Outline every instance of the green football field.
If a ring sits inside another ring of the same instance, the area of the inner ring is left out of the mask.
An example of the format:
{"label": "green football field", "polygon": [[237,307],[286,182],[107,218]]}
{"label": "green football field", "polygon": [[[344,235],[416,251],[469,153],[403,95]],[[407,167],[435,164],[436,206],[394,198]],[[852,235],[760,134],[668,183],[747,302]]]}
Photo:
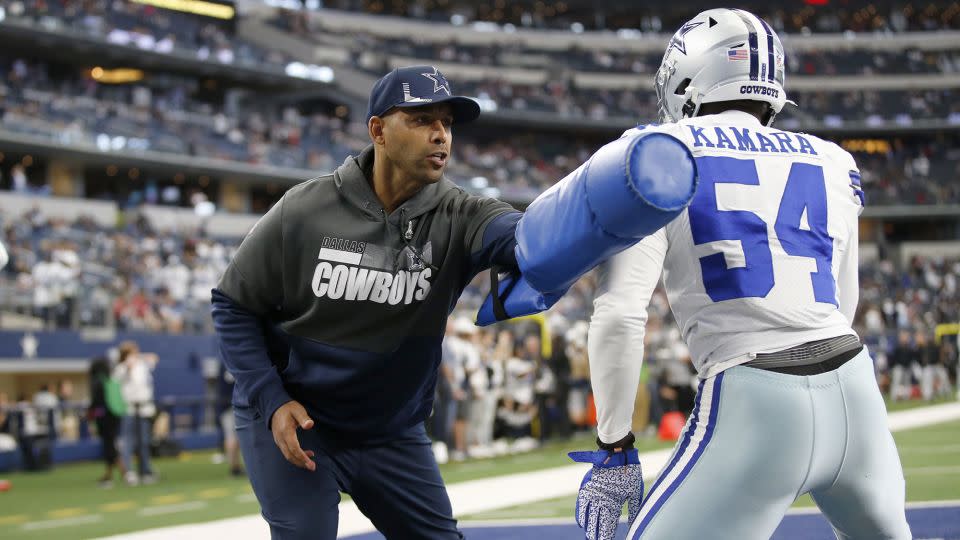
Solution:
{"label": "green football field", "polygon": [[[100,463],[67,464],[48,472],[0,475],[13,483],[12,490],[0,493],[0,539],[70,539],[87,538],[179,524],[207,521],[256,513],[258,507],[246,479],[229,477],[225,464],[214,465],[212,452],[182,453],[179,458],[157,460],[156,467],[162,479],[156,485],[131,487],[118,483],[111,489],[100,489],[94,480],[103,472]],[[960,421],[895,433],[906,475],[908,501],[960,500]],[[590,448],[593,444],[592,435],[582,435],[570,441],[550,444],[526,454],[448,464],[441,467],[444,479],[450,483],[571,464],[565,453],[570,450]],[[571,517],[574,497],[565,497],[462,518],[476,520],[557,517]],[[654,440],[640,440],[639,451],[667,448],[673,444]],[[912,408],[916,403],[891,405],[891,410]],[[808,498],[797,504],[810,504]]]}

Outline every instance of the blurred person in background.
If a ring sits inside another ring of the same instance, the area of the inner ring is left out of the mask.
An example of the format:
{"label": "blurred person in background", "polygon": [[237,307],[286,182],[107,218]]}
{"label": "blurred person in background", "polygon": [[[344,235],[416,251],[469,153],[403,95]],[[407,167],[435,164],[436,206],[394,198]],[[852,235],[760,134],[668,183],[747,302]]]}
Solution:
{"label": "blurred person in background", "polygon": [[453,422],[453,449],[450,456],[453,461],[462,461],[467,458],[469,422],[473,398],[470,388],[469,372],[479,366],[479,356],[474,346],[469,340],[476,327],[464,317],[457,317],[454,321],[452,328],[454,332],[452,336],[448,336],[451,355],[449,365],[453,373],[455,411]]}
{"label": "blurred person in background", "polygon": [[911,341],[911,334],[909,330],[905,329],[900,329],[897,334],[897,341],[890,356],[891,360],[891,379],[889,393],[891,401],[897,401],[903,399],[910,399],[912,385],[911,380],[911,368],[913,361],[913,345]]}
{"label": "blurred person in background", "polygon": [[568,415],[573,428],[578,431],[586,431],[592,428],[588,418],[589,398],[591,390],[590,385],[589,360],[587,354],[587,338],[588,324],[584,321],[577,321],[567,332],[567,339],[566,355],[570,365],[569,370],[569,378]]}
{"label": "blurred person in background", "polygon": [[16,438],[13,432],[14,422],[11,421],[12,417],[12,405],[8,395],[4,392],[0,392],[0,452],[7,452],[15,450],[17,446]]}
{"label": "blurred person in background", "polygon": [[679,332],[675,329],[671,329],[666,333],[669,337],[661,349],[657,351],[657,360],[661,367],[659,383],[659,394],[662,400],[664,411],[677,411],[688,417],[693,408],[697,382],[696,373],[692,365],[688,347],[679,340]]}
{"label": "blurred person in background", "polygon": [[232,374],[227,370],[225,365],[221,363],[218,381],[217,407],[219,423],[223,434],[223,448],[225,457],[229,467],[230,474],[235,477],[240,477],[245,475],[242,465],[242,458],[236,431],[236,425],[232,403],[232,396],[236,381]]}
{"label": "blurred person in background", "polygon": [[57,384],[56,396],[58,400],[58,411],[59,419],[58,438],[67,441],[74,441],[79,439],[80,435],[80,421],[78,410],[73,403],[74,399],[73,384],[69,379],[60,379]]}
{"label": "blurred person in background", "polygon": [[570,371],[570,362],[567,356],[567,348],[566,333],[570,324],[564,320],[562,325],[557,325],[551,329],[552,337],[550,363],[556,381],[553,396],[556,418],[555,423],[556,435],[563,439],[569,438],[572,432],[572,425],[570,421],[568,410]]}
{"label": "blurred person in background", "polygon": [[[503,393],[504,377],[504,370],[501,352],[502,348],[499,341],[501,333],[496,333],[492,328],[483,332],[483,345],[480,349],[482,368],[486,373],[486,385],[482,398],[477,401],[476,440],[477,446],[474,451],[475,457],[489,457],[496,454],[496,449],[493,442],[497,407]],[[512,337],[508,337],[511,341],[506,351],[512,349]]]}
{"label": "blurred person in background", "polygon": [[113,487],[113,472],[116,468],[122,481],[126,475],[126,469],[117,449],[117,441],[120,431],[121,419],[126,412],[126,407],[121,395],[119,386],[116,381],[111,379],[111,371],[109,362],[105,357],[96,358],[91,362],[89,374],[90,390],[90,403],[87,414],[88,418],[95,422],[97,435],[100,439],[102,444],[102,455],[105,466],[104,475],[97,481],[101,487]]}
{"label": "blurred person in background", "polygon": [[956,361],[956,349],[955,345],[952,341],[941,336],[940,341],[940,345],[937,352],[937,363],[934,369],[934,378],[935,396],[943,398],[947,397],[953,392],[953,387],[951,383],[950,372]]}
{"label": "blurred person in background", "polygon": [[559,428],[560,422],[560,412],[556,398],[557,386],[557,378],[551,364],[550,359],[543,357],[542,350],[536,362],[535,381],[534,386],[537,408],[539,428],[539,439],[541,443],[555,435]]}
{"label": "blurred person in background", "polygon": [[51,441],[59,436],[62,423],[61,419],[60,402],[56,394],[52,392],[49,383],[44,382],[40,386],[39,390],[34,394],[33,401],[33,405],[36,413],[38,428],[47,442]]}
{"label": "blurred person in background", "polygon": [[532,437],[532,423],[536,413],[536,409],[534,388],[536,369],[536,364],[527,357],[525,348],[522,343],[515,348],[513,356],[507,360],[505,367],[505,382],[503,399],[497,413],[502,422],[504,429],[503,435],[512,440],[510,450],[515,453],[530,450],[536,447],[536,441]]}
{"label": "blurred person in background", "polygon": [[453,429],[458,400],[464,398],[464,392],[460,390],[456,372],[459,358],[450,339],[454,334],[454,318],[448,318],[445,330],[445,336],[441,345],[441,360],[433,412],[430,422],[431,435],[434,439],[432,446],[435,458],[439,464],[445,464],[449,459],[449,449],[455,446],[453,438]]}
{"label": "blurred person in background", "polygon": [[49,465],[44,458],[48,456],[46,441],[49,436],[49,431],[44,431],[38,419],[38,411],[25,394],[21,393],[17,398],[16,409],[18,413],[16,432],[17,436],[17,441],[21,451],[24,469],[28,471],[35,471],[45,468]]}
{"label": "blurred person in background", "polygon": [[[152,420],[156,413],[154,397],[153,371],[158,361],[158,356],[154,353],[142,353],[134,341],[125,341],[119,345],[119,361],[113,372],[113,376],[119,381],[127,409],[126,414],[122,420],[122,433],[123,437],[122,452],[123,465],[126,470],[126,482],[132,486],[141,483],[150,484],[156,482],[157,478],[151,466],[150,452]],[[136,448],[138,460],[138,467],[136,471],[132,468],[132,455]]]}
{"label": "blurred person in background", "polygon": [[466,443],[468,455],[472,457],[483,457],[486,453],[486,449],[481,447],[481,439],[489,439],[483,435],[484,424],[485,406],[489,392],[489,375],[484,357],[485,351],[481,347],[479,330],[467,317],[460,317],[455,324],[455,329],[461,341],[461,349],[464,354],[464,365],[466,380],[467,402]]}
{"label": "blurred person in background", "polygon": [[10,256],[3,242],[0,240],[0,271],[6,266],[10,259]]}
{"label": "blurred person in background", "polygon": [[917,363],[919,367],[920,374],[918,378],[920,382],[920,392],[921,396],[924,401],[930,401],[934,396],[936,373],[936,369],[940,364],[939,360],[940,354],[939,349],[932,339],[928,330],[923,327],[921,327],[916,330],[914,335]]}

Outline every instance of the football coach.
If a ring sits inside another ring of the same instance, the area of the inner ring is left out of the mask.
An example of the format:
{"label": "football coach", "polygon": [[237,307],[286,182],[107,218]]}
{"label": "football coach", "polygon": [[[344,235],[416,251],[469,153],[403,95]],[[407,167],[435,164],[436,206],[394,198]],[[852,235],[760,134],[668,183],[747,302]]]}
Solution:
{"label": "football coach", "polygon": [[332,173],[292,187],[247,235],[214,292],[212,313],[223,361],[236,380],[233,398],[238,436],[253,487],[274,538],[335,539],[340,491],[350,494],[358,507],[389,540],[461,539],[423,423],[431,410],[446,320],[464,287],[484,268],[505,269],[506,281],[491,280],[492,298],[480,311],[480,321],[500,320],[548,308],[587,270],[663,227],[687,207],[697,187],[697,169],[687,143],[665,132],[625,136],[600,148],[589,160],[534,200],[523,215],[498,200],[469,195],[442,176],[452,150],[452,126],[478,118],[480,110],[475,101],[453,94],[449,82],[431,65],[396,69],[374,84],[366,120],[372,144]]}
{"label": "football coach", "polygon": [[223,361],[237,381],[233,397],[238,435],[251,483],[274,539],[336,539],[340,491],[346,494],[388,539],[462,539],[423,424],[432,407],[446,319],[464,288],[477,273],[494,265],[516,267],[514,231],[521,214],[502,201],[467,194],[443,175],[453,148],[453,127],[477,119],[481,110],[474,100],[455,95],[447,79],[433,66],[413,66],[393,70],[373,85],[366,121],[372,144],[331,173],[293,186],[249,232],[212,295],[212,314]]}

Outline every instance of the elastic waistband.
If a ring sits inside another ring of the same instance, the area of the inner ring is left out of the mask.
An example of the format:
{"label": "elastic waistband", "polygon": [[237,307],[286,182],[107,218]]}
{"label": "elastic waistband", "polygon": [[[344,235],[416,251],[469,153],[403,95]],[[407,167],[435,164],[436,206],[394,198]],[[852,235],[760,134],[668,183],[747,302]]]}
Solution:
{"label": "elastic waistband", "polygon": [[829,372],[838,368],[861,352],[863,347],[858,338],[852,335],[846,335],[833,338],[809,342],[779,352],[757,354],[755,359],[742,365],[779,373],[808,376]]}

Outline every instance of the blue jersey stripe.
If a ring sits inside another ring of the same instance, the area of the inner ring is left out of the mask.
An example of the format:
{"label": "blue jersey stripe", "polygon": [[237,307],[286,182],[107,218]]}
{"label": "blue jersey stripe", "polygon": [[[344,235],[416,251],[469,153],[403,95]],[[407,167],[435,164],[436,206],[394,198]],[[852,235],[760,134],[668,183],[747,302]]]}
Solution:
{"label": "blue jersey stripe", "polygon": [[857,171],[849,170],[849,176],[851,180],[850,186],[853,191],[855,196],[859,199],[861,206],[865,207],[866,199],[865,193],[862,188],[861,175]]}

